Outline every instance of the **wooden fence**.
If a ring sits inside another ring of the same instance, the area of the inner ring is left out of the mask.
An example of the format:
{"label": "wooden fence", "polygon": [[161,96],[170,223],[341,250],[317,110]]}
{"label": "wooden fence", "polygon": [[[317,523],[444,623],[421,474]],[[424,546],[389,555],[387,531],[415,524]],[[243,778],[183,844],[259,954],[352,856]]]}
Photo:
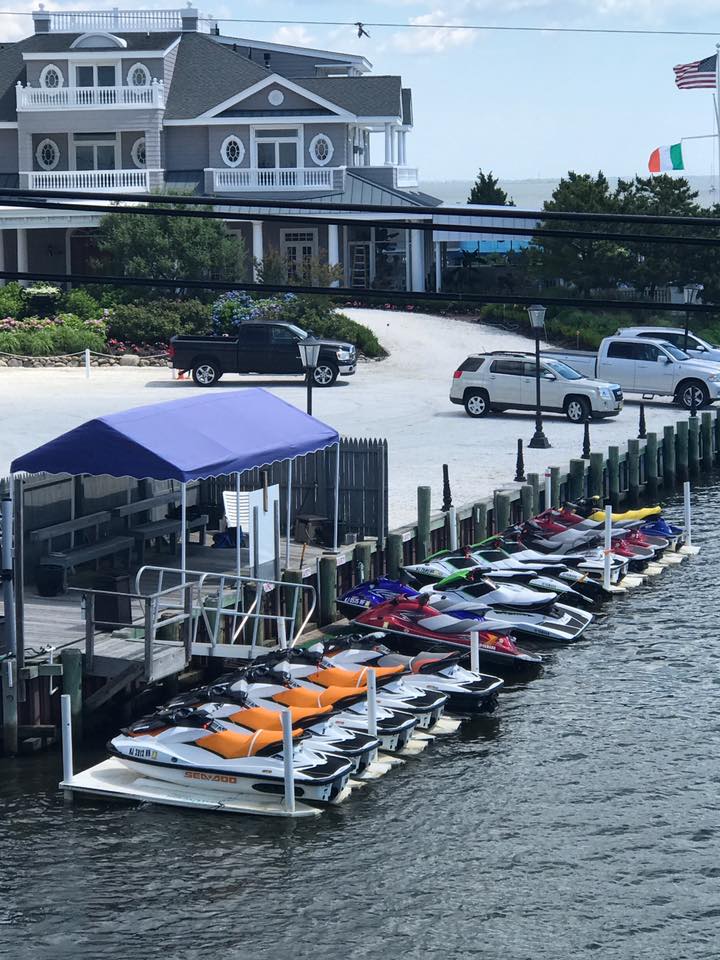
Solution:
{"label": "wooden fence", "polygon": [[[339,530],[341,538],[347,533],[355,533],[360,540],[374,537],[383,544],[388,533],[388,448],[386,440],[342,438],[340,446],[340,479]],[[293,467],[291,498],[291,515],[312,514],[333,519],[337,447],[331,447],[295,460]],[[203,482],[200,498],[204,506],[215,508],[222,515],[222,491],[235,488],[233,477],[221,477]],[[269,484],[278,484],[280,489],[281,524],[286,523],[288,463],[276,463],[267,469]],[[241,490],[254,490],[262,486],[262,470],[254,469],[241,474]]]}

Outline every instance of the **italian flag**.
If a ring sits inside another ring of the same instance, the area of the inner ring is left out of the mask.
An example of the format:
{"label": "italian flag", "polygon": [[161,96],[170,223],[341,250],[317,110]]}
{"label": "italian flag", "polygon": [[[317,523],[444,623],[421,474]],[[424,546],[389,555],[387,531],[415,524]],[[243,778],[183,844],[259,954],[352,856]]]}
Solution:
{"label": "italian flag", "polygon": [[684,167],[681,144],[677,143],[669,146],[662,146],[654,150],[651,154],[648,163],[648,168],[651,173],[657,173],[668,170],[684,170]]}

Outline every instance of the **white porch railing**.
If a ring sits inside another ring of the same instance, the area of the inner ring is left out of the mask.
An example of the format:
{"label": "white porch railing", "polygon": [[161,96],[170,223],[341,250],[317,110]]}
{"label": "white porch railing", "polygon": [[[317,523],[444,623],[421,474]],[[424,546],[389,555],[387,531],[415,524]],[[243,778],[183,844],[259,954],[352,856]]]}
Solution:
{"label": "white porch railing", "polygon": [[21,184],[26,176],[28,189],[41,190],[135,191],[140,192],[149,192],[149,176],[151,171],[144,169],[118,169],[114,170],[68,171],[36,171],[20,174]]}
{"label": "white porch railing", "polygon": [[418,185],[419,172],[417,168],[405,167],[397,167],[396,172],[396,187],[414,187]]}
{"label": "white porch railing", "polygon": [[16,87],[16,99],[18,111],[29,110],[43,110],[118,107],[137,107],[164,108],[164,88],[162,82],[154,81],[148,86],[82,87],[70,86],[50,89],[39,87],[24,87],[19,83]]}
{"label": "white porch railing", "polygon": [[198,29],[208,33],[215,23],[192,7],[184,9],[154,10],[120,10],[116,9],[99,11],[39,11],[35,19],[49,20],[49,32],[59,32],[82,33],[92,31],[143,31],[181,31],[183,27],[183,18],[199,18]]}
{"label": "white porch railing", "polygon": [[335,181],[334,173],[341,168],[209,168],[206,172],[211,174],[209,188],[211,192],[251,190],[272,190],[327,189],[333,188]]}

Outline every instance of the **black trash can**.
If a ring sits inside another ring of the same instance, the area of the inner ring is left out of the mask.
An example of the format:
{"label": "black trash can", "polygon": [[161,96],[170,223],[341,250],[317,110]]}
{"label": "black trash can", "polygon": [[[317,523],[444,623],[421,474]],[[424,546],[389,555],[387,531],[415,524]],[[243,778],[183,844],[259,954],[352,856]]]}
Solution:
{"label": "black trash can", "polygon": [[132,618],[131,600],[129,596],[122,596],[131,592],[130,574],[126,572],[109,570],[96,573],[93,577],[91,589],[110,592],[95,594],[95,603],[94,616],[96,629],[111,631],[130,625]]}

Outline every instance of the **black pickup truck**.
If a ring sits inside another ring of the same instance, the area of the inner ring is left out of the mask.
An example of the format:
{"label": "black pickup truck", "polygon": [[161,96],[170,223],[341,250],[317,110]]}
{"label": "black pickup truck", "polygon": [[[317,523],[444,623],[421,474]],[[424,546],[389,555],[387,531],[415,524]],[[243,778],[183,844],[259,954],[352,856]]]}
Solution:
{"label": "black pickup truck", "polygon": [[[173,367],[182,371],[191,371],[196,384],[207,387],[216,384],[225,373],[249,373],[265,375],[290,374],[305,375],[298,344],[310,334],[291,323],[277,322],[257,323],[244,323],[239,326],[237,335],[232,337],[210,336],[175,336],[171,339],[169,353]],[[314,385],[324,387],[333,385],[339,375],[348,376],[355,373],[357,361],[356,350],[352,344],[318,338],[321,345],[317,365],[313,372]]]}

